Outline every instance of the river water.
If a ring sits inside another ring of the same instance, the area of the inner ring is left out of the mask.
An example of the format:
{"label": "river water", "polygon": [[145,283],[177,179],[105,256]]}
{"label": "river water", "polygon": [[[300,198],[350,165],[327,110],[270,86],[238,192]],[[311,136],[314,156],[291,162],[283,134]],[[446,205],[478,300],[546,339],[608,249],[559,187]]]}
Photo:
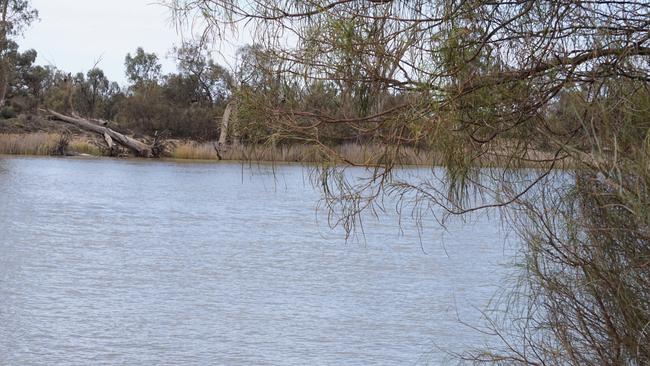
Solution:
{"label": "river water", "polygon": [[407,216],[399,229],[396,215],[390,212],[364,221],[365,236],[346,241],[341,229],[331,230],[317,205],[321,194],[310,185],[310,169],[295,165],[258,165],[157,162],[132,160],[32,158],[0,157],[0,365],[406,365],[447,363],[447,353],[482,344],[485,337],[461,323],[474,324],[510,271],[505,265],[512,256],[505,232],[496,220],[482,215],[469,222],[452,222],[445,230],[430,222],[420,234]]}

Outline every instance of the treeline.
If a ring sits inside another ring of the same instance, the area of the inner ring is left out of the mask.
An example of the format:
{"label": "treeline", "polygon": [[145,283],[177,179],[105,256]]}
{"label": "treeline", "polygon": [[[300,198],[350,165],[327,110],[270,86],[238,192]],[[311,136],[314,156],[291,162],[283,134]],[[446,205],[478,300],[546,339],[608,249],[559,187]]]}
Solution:
{"label": "treeline", "polygon": [[[577,85],[554,92],[542,105],[531,105],[525,112],[509,110],[532,92],[524,84],[498,86],[488,92],[455,98],[449,97],[485,76],[509,71],[503,62],[479,58],[466,62],[442,53],[440,64],[456,73],[448,77],[434,77],[430,84],[415,83],[406,77],[395,74],[399,69],[390,58],[379,64],[374,49],[363,49],[382,42],[361,42],[373,38],[374,31],[356,27],[356,33],[333,34],[331,39],[359,43],[360,49],[335,44],[336,53],[317,49],[318,42],[313,42],[315,49],[302,52],[303,62],[295,62],[299,58],[258,46],[247,46],[240,49],[232,68],[227,68],[215,62],[209,48],[197,43],[187,43],[169,52],[176,61],[176,72],[163,74],[159,56],[139,48],[125,57],[124,68],[127,82],[124,86],[108,79],[98,65],[83,73],[70,73],[52,66],[35,65],[37,51],[20,52],[16,39],[20,28],[28,25],[37,16],[25,0],[8,3],[16,21],[8,28],[0,28],[0,118],[8,119],[21,115],[34,116],[42,108],[110,121],[124,133],[150,136],[162,133],[172,138],[202,141],[217,140],[221,131],[221,119],[228,103],[235,106],[228,138],[251,144],[267,142],[301,141],[338,144],[348,142],[414,146],[429,149],[463,146],[451,136],[435,137],[443,119],[456,131],[468,131],[475,141],[487,141],[493,138],[527,140],[538,131],[537,118],[543,118],[550,131],[561,135],[577,129],[579,118],[584,117],[590,85]],[[487,128],[476,123],[496,117],[504,117]],[[613,103],[620,97],[615,93],[603,93],[601,98]],[[635,96],[642,100],[648,97],[647,89],[640,89]],[[630,80],[620,80],[632,89],[638,89]],[[450,40],[443,50],[457,50]],[[432,103],[445,106],[439,110],[428,108]],[[533,148],[545,149],[546,139]]]}
{"label": "treeline", "polygon": [[72,74],[54,67],[34,65],[37,52],[32,49],[21,54],[14,43],[13,58],[14,70],[8,83],[6,102],[1,111],[2,118],[11,118],[21,114],[36,114],[39,108],[48,108],[65,113],[75,112],[82,116],[115,122],[132,133],[149,135],[166,130],[174,137],[183,138],[210,139],[217,135],[216,120],[221,114],[232,92],[232,78],[229,72],[209,59],[203,49],[193,46],[187,46],[174,51],[178,59],[178,72],[162,75],[159,57],[140,48],[133,55],[128,54],[125,59],[125,67],[128,84],[123,86],[114,81],[109,80],[101,68],[94,67],[85,73]]}
{"label": "treeline", "polygon": [[[334,118],[358,118],[377,112],[369,90],[357,89],[352,86],[330,81],[301,81],[299,77],[280,77],[281,64],[260,47],[246,46],[237,51],[237,63],[232,71],[214,62],[208,49],[197,44],[188,44],[171,50],[178,69],[173,73],[163,74],[159,56],[139,48],[125,57],[126,86],[110,80],[97,65],[85,73],[80,72],[73,74],[55,67],[36,65],[37,52],[33,50],[19,52],[17,43],[10,41],[10,47],[3,57],[8,66],[6,98],[0,111],[0,117],[4,119],[37,114],[42,107],[65,113],[76,113],[85,117],[111,121],[128,133],[147,135],[165,132],[169,137],[202,141],[218,139],[222,116],[228,103],[236,103],[232,136],[242,142],[259,143],[273,139],[277,141],[301,139],[298,135],[285,133],[298,124],[309,130],[318,129],[321,139],[341,142],[350,141],[361,142],[382,133],[381,129],[366,133],[361,132],[352,124],[326,124],[312,116],[330,116]],[[382,109],[397,104],[405,96],[384,94],[381,103]]]}
{"label": "treeline", "polygon": [[[229,70],[214,62],[208,49],[197,44],[187,44],[171,51],[177,62],[177,72],[163,74],[159,56],[140,48],[125,57],[126,86],[109,80],[101,68],[94,67],[85,73],[72,74],[52,66],[35,65],[37,51],[20,52],[16,43],[10,40],[1,58],[7,81],[0,115],[2,119],[37,114],[40,108],[48,108],[64,113],[77,113],[82,116],[110,121],[126,133],[151,136],[163,132],[172,138],[202,141],[215,140],[219,137],[223,113],[229,103],[237,103],[231,137],[246,143],[316,140],[323,142],[382,142],[397,139],[410,146],[432,146],[432,142],[422,139],[428,129],[436,126],[423,121],[431,120],[432,115],[420,115],[421,123],[417,123],[416,116],[411,116],[412,123],[405,125],[401,119],[384,118],[373,125],[373,115],[416,103],[416,93],[396,90],[376,90],[357,80],[301,80],[300,75],[286,75],[283,63],[260,47],[248,46],[238,50],[235,70]],[[569,90],[562,90],[543,108],[534,113],[544,113],[548,128],[557,133],[565,133],[577,129],[579,117],[585,117],[588,89],[576,87]],[[473,108],[474,101],[458,106],[457,130],[472,129],[474,122],[499,109],[499,94],[481,95],[482,108]],[[501,132],[501,139],[524,139],[537,131],[533,128]],[[649,93],[622,79],[638,92],[633,95],[641,105],[646,105]],[[612,103],[619,99],[619,94],[602,95],[603,103]],[[482,64],[473,74],[486,73]],[[536,147],[544,150],[543,144]]]}

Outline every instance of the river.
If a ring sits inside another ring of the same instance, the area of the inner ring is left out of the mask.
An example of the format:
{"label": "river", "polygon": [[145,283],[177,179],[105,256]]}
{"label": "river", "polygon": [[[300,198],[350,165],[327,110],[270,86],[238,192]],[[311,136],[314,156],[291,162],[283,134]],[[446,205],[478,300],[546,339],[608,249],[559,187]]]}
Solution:
{"label": "river", "polygon": [[329,229],[324,211],[317,206],[321,195],[309,182],[310,169],[296,165],[252,165],[233,163],[183,163],[130,160],[0,157],[0,365],[405,365],[445,363],[447,351],[458,351],[483,343],[485,337],[460,322],[473,324],[509,274],[510,252],[507,233],[494,218],[479,215],[470,222],[452,222],[445,230],[429,220],[420,234],[411,218],[405,216],[400,229],[394,212],[364,219],[364,234],[347,241],[341,229]]}

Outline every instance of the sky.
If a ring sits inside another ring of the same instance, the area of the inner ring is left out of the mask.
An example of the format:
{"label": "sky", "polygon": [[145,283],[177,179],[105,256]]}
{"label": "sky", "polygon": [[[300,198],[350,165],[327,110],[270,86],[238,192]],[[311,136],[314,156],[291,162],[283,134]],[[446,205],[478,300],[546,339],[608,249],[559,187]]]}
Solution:
{"label": "sky", "polygon": [[[183,39],[177,32],[171,19],[169,10],[151,0],[32,0],[32,6],[39,11],[40,21],[35,22],[18,42],[22,50],[33,48],[38,52],[37,64],[54,66],[68,72],[85,72],[90,69],[98,62],[98,67],[102,69],[110,80],[124,84],[126,79],[124,72],[124,59],[127,53],[134,53],[137,47],[143,47],[145,51],[157,53],[163,64],[163,73],[176,71],[174,61],[167,56],[174,45],[180,45]],[[235,48],[244,43],[234,40],[231,45],[224,47],[216,46],[226,58],[233,58]],[[230,62],[222,59],[217,61],[221,63]]]}

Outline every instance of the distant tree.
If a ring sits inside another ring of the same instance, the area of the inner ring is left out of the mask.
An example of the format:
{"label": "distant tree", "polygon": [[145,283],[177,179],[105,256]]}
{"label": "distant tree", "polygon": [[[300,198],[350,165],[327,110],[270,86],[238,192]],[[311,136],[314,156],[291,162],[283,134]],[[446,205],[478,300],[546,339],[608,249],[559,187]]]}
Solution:
{"label": "distant tree", "polygon": [[204,93],[200,85],[198,78],[194,76],[190,76],[182,74],[170,74],[165,76],[163,87],[165,95],[169,102],[179,106],[188,107],[194,105],[210,105],[211,103]]}
{"label": "distant tree", "polygon": [[5,103],[10,110],[4,115],[11,115],[22,112],[34,112],[42,95],[42,89],[41,84],[47,77],[47,71],[42,67],[34,65],[37,55],[36,50],[28,50],[24,52],[19,52],[17,43],[9,41],[1,56],[7,67],[4,75],[6,83],[3,90],[6,101],[10,101],[12,103]]}
{"label": "distant tree", "polygon": [[0,0],[0,108],[4,106],[11,78],[14,71],[16,51],[18,47],[12,38],[20,33],[34,21],[38,18],[38,12],[32,8],[30,0]]}
{"label": "distant tree", "polygon": [[237,56],[238,62],[236,74],[239,84],[260,93],[271,94],[278,98],[281,92],[280,82],[280,78],[283,74],[281,71],[281,60],[273,56],[269,51],[259,44],[247,45],[242,47],[237,50]]}
{"label": "distant tree", "polygon": [[126,61],[127,75],[132,84],[127,95],[118,94],[107,100],[116,102],[113,105],[114,116],[120,124],[134,132],[151,135],[165,131],[175,138],[191,138],[199,140],[214,138],[216,134],[215,119],[228,95],[228,73],[210,59],[208,51],[193,47],[185,47],[173,50],[178,62],[178,73],[161,76],[157,55],[146,53],[139,48],[135,56],[127,55]]}
{"label": "distant tree", "polygon": [[30,0],[0,0],[0,9],[1,13],[0,24],[0,36],[4,39],[19,34],[35,20],[38,18],[38,11],[32,8]]}
{"label": "distant tree", "polygon": [[120,92],[119,86],[115,83],[110,82],[101,69],[95,67],[85,74],[79,73],[74,77],[75,87],[75,93],[74,98],[76,111],[84,115],[95,118],[106,118],[106,107],[110,102],[112,97]]}
{"label": "distant tree", "polygon": [[42,82],[42,88],[41,92],[42,96],[40,102],[46,107],[64,113],[69,113],[70,102],[72,91],[72,76],[69,74],[53,66],[45,66],[45,77]]}
{"label": "distant tree", "polygon": [[198,87],[201,98],[211,104],[222,103],[231,95],[233,87],[233,79],[230,73],[223,67],[214,62],[209,51],[205,46],[195,43],[186,43],[181,47],[173,49],[173,53],[177,59],[179,72],[183,76],[194,79]]}
{"label": "distant tree", "polygon": [[[35,112],[43,94],[43,82],[48,78],[48,70],[41,66],[34,65],[37,55],[36,50],[28,50],[22,53],[16,53],[14,64],[14,70],[13,77],[9,80],[8,97],[13,100],[20,98],[20,109],[31,112]],[[18,105],[18,100],[11,104]]]}
{"label": "distant tree", "polygon": [[102,118],[109,120],[113,120],[117,117],[121,110],[122,104],[126,98],[125,94],[120,86],[117,82],[110,82],[107,92],[103,101]]}
{"label": "distant tree", "polygon": [[133,56],[129,53],[125,58],[126,75],[129,82],[136,88],[141,86],[146,83],[157,83],[161,76],[162,65],[160,64],[158,56],[154,53],[146,53],[143,48],[139,47]]}

